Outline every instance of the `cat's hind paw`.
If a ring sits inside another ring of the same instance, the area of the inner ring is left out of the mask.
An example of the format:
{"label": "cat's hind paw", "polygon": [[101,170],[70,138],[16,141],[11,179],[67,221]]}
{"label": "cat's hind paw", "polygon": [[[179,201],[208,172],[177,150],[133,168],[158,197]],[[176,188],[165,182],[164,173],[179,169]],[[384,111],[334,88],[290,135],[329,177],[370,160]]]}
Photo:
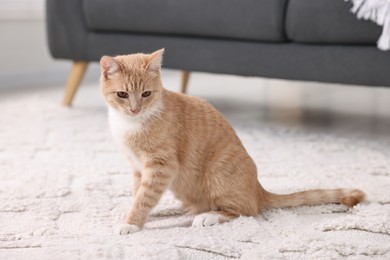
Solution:
{"label": "cat's hind paw", "polygon": [[114,228],[114,232],[117,234],[122,235],[126,235],[137,232],[141,230],[138,226],[130,224],[122,224],[120,225],[119,225]]}
{"label": "cat's hind paw", "polygon": [[210,226],[221,223],[220,222],[220,216],[219,214],[209,213],[205,213],[195,216],[195,217],[192,224],[192,227],[199,227]]}

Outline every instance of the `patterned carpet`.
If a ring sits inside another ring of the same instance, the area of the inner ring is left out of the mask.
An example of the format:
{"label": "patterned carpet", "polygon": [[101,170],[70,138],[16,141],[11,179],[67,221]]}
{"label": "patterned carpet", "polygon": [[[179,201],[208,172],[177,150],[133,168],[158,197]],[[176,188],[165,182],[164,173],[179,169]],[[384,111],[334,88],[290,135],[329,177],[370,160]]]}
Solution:
{"label": "patterned carpet", "polygon": [[112,227],[119,223],[132,201],[131,188],[131,177],[128,170],[128,162],[113,143],[107,125],[106,110],[103,104],[69,109],[60,107],[56,98],[47,98],[60,94],[59,90],[46,95],[44,99],[36,94],[0,102],[0,259],[249,259],[326,259],[337,258],[360,259],[390,259],[390,142],[378,142],[351,136],[336,136],[330,133],[305,129],[291,129],[278,125],[262,122],[253,122],[234,114],[229,118],[258,166],[261,183],[270,191],[282,193],[318,188],[360,188],[368,194],[368,201],[351,209],[338,205],[327,205],[274,210],[262,213],[257,218],[245,217],[217,226],[201,228],[189,228],[193,216],[177,216],[174,210],[181,205],[170,193],[166,193],[154,211],[143,231],[127,236],[113,234]]}

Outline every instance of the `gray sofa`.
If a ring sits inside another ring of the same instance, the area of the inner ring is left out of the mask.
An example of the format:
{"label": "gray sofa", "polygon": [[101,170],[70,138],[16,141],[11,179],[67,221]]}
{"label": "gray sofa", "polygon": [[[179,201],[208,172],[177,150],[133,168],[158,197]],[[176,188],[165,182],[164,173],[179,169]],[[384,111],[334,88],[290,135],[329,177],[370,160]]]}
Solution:
{"label": "gray sofa", "polygon": [[[349,11],[351,4],[341,0],[187,0],[47,0],[47,29],[50,52],[54,58],[72,60],[74,64],[70,74],[64,101],[64,105],[70,105],[89,61],[98,61],[102,55],[114,55],[138,52],[149,52],[165,47],[164,67],[178,69],[185,71],[196,71],[299,80],[377,86],[390,86],[390,52],[384,52],[377,49],[375,44],[381,33],[381,28],[373,23],[359,20]],[[184,73],[183,84],[188,80],[188,73]]]}

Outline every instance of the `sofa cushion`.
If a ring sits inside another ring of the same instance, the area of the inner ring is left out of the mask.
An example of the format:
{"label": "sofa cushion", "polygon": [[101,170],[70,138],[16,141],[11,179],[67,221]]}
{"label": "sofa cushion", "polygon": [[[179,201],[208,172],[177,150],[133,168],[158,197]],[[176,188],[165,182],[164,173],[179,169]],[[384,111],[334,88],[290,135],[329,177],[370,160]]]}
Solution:
{"label": "sofa cushion", "polygon": [[381,33],[381,27],[369,21],[358,20],[354,14],[350,10],[352,6],[351,2],[346,2],[342,0],[290,0],[288,4],[286,18],[286,29],[287,37],[294,42],[315,43],[367,44],[374,44],[378,39]]}
{"label": "sofa cushion", "polygon": [[287,0],[181,0],[84,0],[83,6],[86,19],[87,27],[92,30],[149,33],[228,38],[267,41],[285,41],[284,24],[284,16]]}

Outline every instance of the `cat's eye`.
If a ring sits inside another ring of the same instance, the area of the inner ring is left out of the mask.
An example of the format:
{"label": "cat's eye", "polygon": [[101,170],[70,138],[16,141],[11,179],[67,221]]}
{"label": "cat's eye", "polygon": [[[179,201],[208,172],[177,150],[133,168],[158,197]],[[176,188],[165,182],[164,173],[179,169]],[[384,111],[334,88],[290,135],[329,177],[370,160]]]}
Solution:
{"label": "cat's eye", "polygon": [[119,92],[117,92],[117,96],[121,98],[128,98],[129,97],[128,93],[121,91]]}
{"label": "cat's eye", "polygon": [[150,96],[151,95],[151,91],[146,91],[142,93],[142,97],[145,97],[143,98]]}

